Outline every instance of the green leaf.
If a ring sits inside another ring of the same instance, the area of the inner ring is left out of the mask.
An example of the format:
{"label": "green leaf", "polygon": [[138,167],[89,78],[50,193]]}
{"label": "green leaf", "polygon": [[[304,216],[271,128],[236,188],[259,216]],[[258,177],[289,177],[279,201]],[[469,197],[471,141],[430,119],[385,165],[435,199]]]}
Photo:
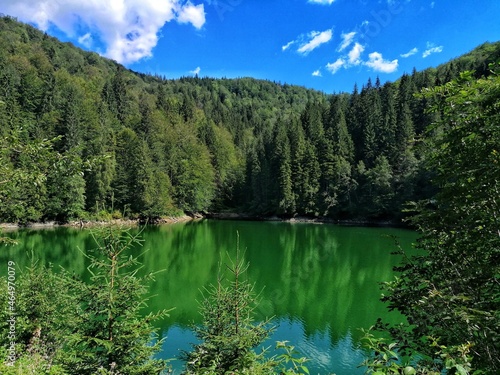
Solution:
{"label": "green leaf", "polygon": [[408,366],[406,367],[405,367],[403,371],[404,375],[415,375],[417,373],[415,369],[413,367],[409,366]]}
{"label": "green leaf", "polygon": [[467,375],[469,374],[467,370],[461,365],[457,364],[455,367],[459,375]]}

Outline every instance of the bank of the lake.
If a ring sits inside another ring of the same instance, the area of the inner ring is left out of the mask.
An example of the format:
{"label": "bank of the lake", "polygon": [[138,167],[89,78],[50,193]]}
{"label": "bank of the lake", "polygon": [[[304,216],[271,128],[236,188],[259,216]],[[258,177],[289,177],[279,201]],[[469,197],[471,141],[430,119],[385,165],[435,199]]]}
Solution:
{"label": "bank of the lake", "polygon": [[400,220],[390,220],[367,218],[335,219],[330,217],[314,216],[297,216],[257,215],[241,212],[198,212],[194,213],[185,213],[181,215],[155,218],[124,218],[105,220],[89,220],[83,219],[66,222],[48,221],[44,222],[14,223],[0,223],[0,230],[14,230],[23,228],[40,229],[44,229],[56,227],[91,228],[110,226],[131,227],[135,227],[143,225],[161,225],[188,222],[194,220],[208,219],[213,220],[246,221],[283,222],[296,223],[323,223],[347,226],[366,227],[382,227],[405,228],[409,227],[407,222]]}
{"label": "bank of the lake", "polygon": [[147,224],[150,225],[162,225],[187,222],[194,220],[199,220],[205,218],[200,214],[193,214],[189,215],[185,214],[184,215],[176,216],[164,217],[153,219],[130,219],[126,218],[122,219],[100,220],[73,220],[61,223],[56,221],[38,222],[21,224],[17,223],[0,223],[0,229],[5,230],[30,229],[47,229],[57,227],[86,228],[91,228],[111,226],[128,227],[136,227]]}
{"label": "bank of the lake", "polygon": [[402,219],[388,219],[366,218],[347,218],[341,219],[323,216],[311,216],[287,215],[283,216],[273,215],[256,215],[247,213],[229,212],[211,212],[202,214],[207,219],[226,220],[262,221],[271,221],[297,223],[326,223],[347,226],[370,227],[384,227],[405,228],[409,227],[408,222]]}

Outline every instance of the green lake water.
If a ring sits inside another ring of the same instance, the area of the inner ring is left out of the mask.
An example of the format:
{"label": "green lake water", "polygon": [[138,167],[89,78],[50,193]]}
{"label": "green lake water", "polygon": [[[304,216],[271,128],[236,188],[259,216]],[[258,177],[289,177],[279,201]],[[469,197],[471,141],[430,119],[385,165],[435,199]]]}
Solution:
{"label": "green lake water", "polygon": [[[136,253],[146,252],[141,257],[145,271],[161,271],[149,288],[152,296],[149,302],[149,309],[175,308],[160,326],[161,334],[165,338],[161,358],[176,358],[182,350],[190,350],[190,344],[197,341],[190,328],[200,321],[198,305],[203,287],[215,282],[220,259],[235,255],[239,235],[240,251],[249,263],[248,276],[261,294],[261,302],[257,311],[258,319],[273,317],[272,323],[277,327],[266,345],[273,347],[276,341],[287,340],[303,355],[312,359],[308,364],[311,374],[363,374],[364,370],[358,367],[363,360],[363,352],[359,345],[361,334],[358,328],[369,328],[380,316],[391,323],[402,319],[397,313],[389,313],[379,299],[380,294],[379,283],[393,279],[392,268],[401,258],[390,253],[395,250],[393,235],[397,237],[403,248],[409,250],[417,235],[409,230],[386,228],[347,227],[328,224],[202,220],[204,221],[145,227],[143,231],[144,246]],[[44,263],[63,267],[85,278],[88,261],[79,250],[96,248],[90,231],[63,228],[40,230],[22,230],[7,234],[20,242],[17,246],[3,247],[0,255],[1,265],[12,259],[21,269],[29,263],[30,253]],[[180,372],[183,363],[173,359],[172,364],[175,375]],[[6,274],[2,268],[0,275]]]}

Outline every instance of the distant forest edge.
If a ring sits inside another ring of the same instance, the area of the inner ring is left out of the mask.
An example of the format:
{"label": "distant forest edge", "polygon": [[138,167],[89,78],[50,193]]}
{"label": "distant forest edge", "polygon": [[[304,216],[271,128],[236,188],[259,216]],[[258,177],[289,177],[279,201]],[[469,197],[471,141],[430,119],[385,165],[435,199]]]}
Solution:
{"label": "distant forest edge", "polygon": [[471,52],[439,67],[402,75],[397,82],[381,84],[378,78],[346,93],[330,95],[301,87],[250,78],[224,79],[189,77],[174,80],[130,71],[115,62],[60,41],[7,15],[0,20],[0,221],[21,223],[50,220],[66,221],[71,219],[137,217],[154,218],[190,212],[239,212],[255,215],[306,216],[344,219],[400,220],[405,203],[432,196],[435,188],[431,186],[432,172],[423,168],[427,127],[439,119],[439,112],[429,113],[430,98],[414,94],[450,81],[466,70],[473,70],[477,77],[489,75],[488,64],[500,60],[500,42],[483,44]]}

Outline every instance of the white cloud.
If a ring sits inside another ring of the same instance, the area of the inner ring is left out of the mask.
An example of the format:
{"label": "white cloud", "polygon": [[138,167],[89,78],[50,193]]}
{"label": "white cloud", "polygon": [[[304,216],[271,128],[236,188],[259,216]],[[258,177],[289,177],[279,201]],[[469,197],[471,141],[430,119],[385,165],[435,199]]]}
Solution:
{"label": "white cloud", "polygon": [[199,30],[205,24],[205,13],[203,4],[195,5],[189,1],[185,2],[180,0],[112,0],[108,1],[96,0],[67,0],[63,1],[47,0],[3,0],[0,8],[1,12],[17,17],[22,21],[34,23],[45,32],[53,24],[69,37],[77,39],[81,44],[90,48],[93,40],[100,40],[105,46],[104,55],[121,63],[131,63],[152,55],[152,51],[158,41],[158,33],[165,23],[174,20],[180,23],[189,23]]}
{"label": "white cloud", "polygon": [[78,38],[78,43],[88,48],[90,48],[93,42],[93,41],[91,33],[86,33],[86,34]]}
{"label": "white cloud", "polygon": [[190,71],[190,74],[195,75],[199,75],[199,74],[201,70],[201,68],[199,67],[195,68],[194,70]]}
{"label": "white cloud", "polygon": [[416,47],[412,49],[408,52],[400,55],[401,57],[406,58],[407,58],[418,53],[418,49]]}
{"label": "white cloud", "polygon": [[289,42],[285,45],[282,46],[282,51],[284,51],[288,49],[289,47],[295,43],[297,42],[295,41],[291,41]]}
{"label": "white cloud", "polygon": [[313,3],[323,5],[330,5],[336,0],[308,0],[309,3]]}
{"label": "white cloud", "polygon": [[382,54],[377,52],[369,53],[369,61],[365,62],[364,64],[369,67],[376,71],[386,73],[391,73],[397,70],[398,66],[398,60],[396,59],[392,61],[384,60]]}
{"label": "white cloud", "polygon": [[355,36],[356,36],[356,32],[354,31],[346,34],[344,33],[341,35],[342,41],[338,49],[338,51],[341,51],[348,47],[353,41]]}
{"label": "white cloud", "polygon": [[317,70],[313,72],[312,75],[313,76],[318,77],[322,77],[322,74],[320,70]]}
{"label": "white cloud", "polygon": [[365,49],[365,47],[360,44],[356,42],[353,48],[352,49],[348,54],[349,59],[349,63],[353,65],[359,65],[361,62],[360,57],[362,53]]}
{"label": "white cloud", "polygon": [[424,51],[422,55],[423,58],[425,58],[434,53],[441,53],[443,49],[443,46],[433,46],[435,45],[431,43],[427,43],[427,50]]}
{"label": "white cloud", "polygon": [[307,54],[317,48],[322,44],[329,42],[332,38],[333,34],[332,28],[322,32],[314,31],[307,36],[311,39],[307,42],[302,44],[297,50],[300,54]]}
{"label": "white cloud", "polygon": [[345,67],[346,62],[342,58],[338,58],[334,63],[328,63],[326,66],[327,69],[333,74],[334,74],[343,66]]}
{"label": "white cloud", "polygon": [[205,23],[205,19],[204,4],[194,5],[189,1],[184,5],[178,7],[177,16],[177,21],[181,23],[191,23],[195,28],[200,29]]}

